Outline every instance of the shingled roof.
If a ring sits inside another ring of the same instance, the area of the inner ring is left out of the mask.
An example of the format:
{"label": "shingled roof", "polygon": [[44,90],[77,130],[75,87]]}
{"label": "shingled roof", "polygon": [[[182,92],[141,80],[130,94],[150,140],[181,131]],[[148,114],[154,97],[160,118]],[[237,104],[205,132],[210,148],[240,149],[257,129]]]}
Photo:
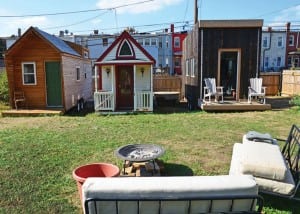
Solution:
{"label": "shingled roof", "polygon": [[80,56],[76,51],[69,46],[66,42],[55,36],[47,33],[35,27],[34,30],[37,32],[49,42],[56,48],[60,51],[66,53],[73,55]]}

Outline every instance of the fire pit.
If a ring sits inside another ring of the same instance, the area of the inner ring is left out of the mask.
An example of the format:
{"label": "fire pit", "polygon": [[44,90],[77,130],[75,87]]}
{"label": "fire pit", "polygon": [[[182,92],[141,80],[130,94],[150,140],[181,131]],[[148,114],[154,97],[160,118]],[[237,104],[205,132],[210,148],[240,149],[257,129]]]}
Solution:
{"label": "fire pit", "polygon": [[132,165],[132,163],[139,162],[145,162],[149,161],[152,162],[153,166],[153,172],[155,172],[156,171],[155,166],[155,159],[156,159],[164,154],[164,152],[165,152],[163,148],[157,145],[151,144],[129,144],[131,145],[126,145],[117,149],[115,152],[116,156],[123,160],[124,160],[123,171],[124,176],[126,174],[124,169],[128,166]]}
{"label": "fire pit", "polygon": [[124,160],[126,160],[134,162],[142,162],[156,159],[157,158],[164,154],[164,149],[161,147],[157,145],[149,144],[131,144],[118,148],[116,151],[116,155],[120,158]]}

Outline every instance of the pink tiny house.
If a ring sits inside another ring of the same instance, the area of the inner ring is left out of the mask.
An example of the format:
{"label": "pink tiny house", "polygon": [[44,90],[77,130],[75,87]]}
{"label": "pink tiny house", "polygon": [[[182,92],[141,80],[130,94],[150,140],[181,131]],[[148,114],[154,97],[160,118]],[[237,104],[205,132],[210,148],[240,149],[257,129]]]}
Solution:
{"label": "pink tiny house", "polygon": [[95,88],[94,99],[95,111],[153,111],[153,67],[155,64],[155,60],[128,32],[124,31],[98,59],[95,63],[95,75],[97,78],[95,82]]}

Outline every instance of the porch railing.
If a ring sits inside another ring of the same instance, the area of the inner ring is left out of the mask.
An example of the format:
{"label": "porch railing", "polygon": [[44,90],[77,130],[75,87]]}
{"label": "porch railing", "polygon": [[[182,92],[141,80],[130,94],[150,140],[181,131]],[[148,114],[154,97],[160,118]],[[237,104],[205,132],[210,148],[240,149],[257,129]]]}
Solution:
{"label": "porch railing", "polygon": [[95,111],[109,110],[113,111],[115,110],[114,93],[111,91],[99,91],[94,93],[94,105]]}
{"label": "porch railing", "polygon": [[135,111],[153,111],[153,93],[150,91],[138,91],[136,92],[135,101]]}
{"label": "porch railing", "polygon": [[[115,96],[112,91],[100,91],[94,93],[94,105],[95,111],[114,111],[115,109]],[[134,106],[134,111],[153,111],[153,93],[150,91],[138,91],[135,93]]]}

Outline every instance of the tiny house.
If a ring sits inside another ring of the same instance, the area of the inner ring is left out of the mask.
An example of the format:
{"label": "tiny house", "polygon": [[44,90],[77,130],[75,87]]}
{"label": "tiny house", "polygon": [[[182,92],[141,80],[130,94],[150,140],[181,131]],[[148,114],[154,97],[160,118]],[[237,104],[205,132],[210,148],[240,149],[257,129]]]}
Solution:
{"label": "tiny house", "polygon": [[200,20],[194,27],[193,31],[190,31],[184,42],[183,55],[183,83],[184,85],[183,90],[191,108],[195,108],[201,104],[203,98],[204,78],[215,78],[218,86],[223,86],[224,95],[224,99],[237,101],[247,97],[248,93],[249,80],[250,78],[259,76],[260,52],[262,30],[263,20]]}
{"label": "tiny house", "polygon": [[95,76],[98,78],[95,82],[95,86],[94,101],[95,111],[153,111],[153,67],[155,64],[155,59],[125,30],[107,49],[99,58],[95,63]]}
{"label": "tiny house", "polygon": [[14,93],[22,91],[26,98],[26,106],[30,109],[58,109],[66,111],[77,105],[78,100],[86,99],[92,96],[91,63],[89,59],[89,50],[73,43],[66,42],[35,27],[30,27],[7,51],[5,55],[5,62],[9,86],[11,108],[15,108],[14,101]]}

